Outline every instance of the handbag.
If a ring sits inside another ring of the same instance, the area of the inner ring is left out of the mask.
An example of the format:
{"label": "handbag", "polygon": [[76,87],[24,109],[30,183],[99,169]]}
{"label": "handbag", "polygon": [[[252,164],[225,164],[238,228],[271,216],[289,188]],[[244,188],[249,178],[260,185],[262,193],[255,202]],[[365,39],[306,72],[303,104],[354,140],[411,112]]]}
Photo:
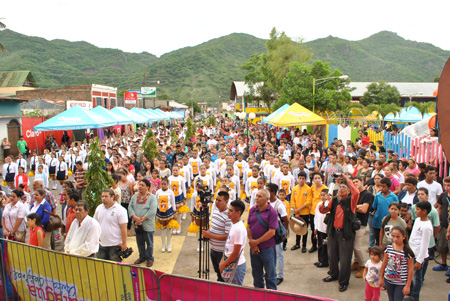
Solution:
{"label": "handbag", "polygon": [[17,231],[15,232],[14,233],[14,241],[20,242],[24,243],[25,241],[26,231]]}
{"label": "handbag", "polygon": [[57,215],[44,209],[44,212],[46,212],[50,214],[49,222],[48,222],[45,230],[47,231],[45,232],[51,232],[56,230],[62,227],[62,222],[61,218]]}
{"label": "handbag", "polygon": [[[242,253],[243,249],[243,247],[236,259],[232,262],[225,266],[222,272],[221,273],[222,279],[223,277],[224,282],[229,283],[231,283],[233,279],[237,269],[239,259]],[[224,253],[223,257],[223,261],[226,261],[228,258]]]}

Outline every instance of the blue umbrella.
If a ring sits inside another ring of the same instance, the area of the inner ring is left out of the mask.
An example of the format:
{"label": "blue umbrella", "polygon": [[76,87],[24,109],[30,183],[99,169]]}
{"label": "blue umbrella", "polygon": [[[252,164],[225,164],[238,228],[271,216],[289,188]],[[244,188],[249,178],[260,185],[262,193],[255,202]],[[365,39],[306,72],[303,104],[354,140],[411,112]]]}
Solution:
{"label": "blue umbrella", "polygon": [[67,130],[76,130],[85,129],[102,128],[112,126],[116,124],[116,121],[107,116],[101,115],[83,108],[77,105],[75,105],[67,110],[38,125],[34,127],[34,131],[44,131]]}

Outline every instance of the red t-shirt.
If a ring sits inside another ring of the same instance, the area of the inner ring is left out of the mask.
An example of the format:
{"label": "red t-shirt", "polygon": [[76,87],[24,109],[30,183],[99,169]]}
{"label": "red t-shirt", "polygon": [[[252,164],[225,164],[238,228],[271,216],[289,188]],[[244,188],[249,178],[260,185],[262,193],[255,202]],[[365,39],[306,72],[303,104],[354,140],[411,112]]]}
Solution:
{"label": "red t-shirt", "polygon": [[43,237],[45,237],[45,231],[40,227],[35,227],[34,230],[31,228],[30,229],[30,233],[29,244],[35,246],[39,246],[38,243],[37,235],[37,231],[40,230],[43,232]]}
{"label": "red t-shirt", "polygon": [[361,139],[362,145],[364,146],[368,146],[370,142],[370,138],[369,137],[365,137]]}

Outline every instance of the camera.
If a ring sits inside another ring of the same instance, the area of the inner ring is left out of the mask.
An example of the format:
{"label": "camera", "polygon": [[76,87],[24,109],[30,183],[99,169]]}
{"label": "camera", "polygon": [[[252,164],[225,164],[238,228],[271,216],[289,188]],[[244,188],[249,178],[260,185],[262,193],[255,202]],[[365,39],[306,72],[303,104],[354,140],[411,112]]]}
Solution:
{"label": "camera", "polygon": [[203,185],[202,181],[198,181],[197,184],[197,192],[201,202],[202,206],[206,207],[209,204],[207,203],[212,203],[212,191],[205,185]]}
{"label": "camera", "polygon": [[129,257],[133,252],[133,249],[130,247],[128,248],[123,251],[122,252],[120,248],[118,252],[117,251],[118,256],[122,259]]}
{"label": "camera", "polygon": [[339,172],[336,172],[332,174],[332,178],[335,179],[343,175],[343,174]]}

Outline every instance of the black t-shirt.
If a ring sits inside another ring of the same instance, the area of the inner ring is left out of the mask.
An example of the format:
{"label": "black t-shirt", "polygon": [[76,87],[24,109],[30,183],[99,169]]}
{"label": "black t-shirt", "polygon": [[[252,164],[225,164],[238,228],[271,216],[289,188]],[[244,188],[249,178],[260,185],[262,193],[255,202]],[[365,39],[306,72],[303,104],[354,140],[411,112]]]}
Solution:
{"label": "black t-shirt", "polygon": [[440,196],[437,201],[438,204],[442,206],[441,208],[440,221],[440,226],[444,228],[447,228],[449,224],[448,222],[449,214],[449,210],[448,212],[449,207],[450,197],[448,197],[448,193],[447,193],[444,191]]}
{"label": "black t-shirt", "polygon": [[360,196],[357,205],[361,205],[367,203],[369,204],[369,207],[366,213],[365,214],[357,212],[357,218],[361,221],[361,225],[363,226],[367,226],[369,213],[371,211],[371,207],[374,200],[374,196],[369,191],[365,190],[361,192],[360,191]]}

